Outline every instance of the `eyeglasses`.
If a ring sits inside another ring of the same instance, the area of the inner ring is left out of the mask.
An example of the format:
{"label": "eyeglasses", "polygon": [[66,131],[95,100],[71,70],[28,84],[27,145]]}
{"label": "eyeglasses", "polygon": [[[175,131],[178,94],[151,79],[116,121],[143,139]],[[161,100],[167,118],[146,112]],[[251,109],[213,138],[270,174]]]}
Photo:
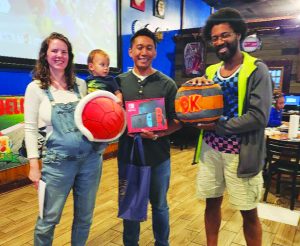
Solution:
{"label": "eyeglasses", "polygon": [[213,36],[211,37],[211,41],[209,41],[213,44],[215,44],[220,38],[223,42],[224,41],[230,38],[234,33],[235,32],[224,32],[222,33],[218,36]]}

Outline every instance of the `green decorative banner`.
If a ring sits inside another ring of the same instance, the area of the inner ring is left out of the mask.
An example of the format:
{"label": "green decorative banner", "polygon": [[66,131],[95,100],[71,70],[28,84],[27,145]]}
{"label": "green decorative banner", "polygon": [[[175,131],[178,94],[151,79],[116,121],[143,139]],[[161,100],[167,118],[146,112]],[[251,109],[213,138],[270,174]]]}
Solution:
{"label": "green decorative banner", "polygon": [[24,97],[20,96],[1,96],[0,99],[0,171],[4,169],[12,168],[27,162],[27,160],[19,155],[18,151],[24,138]]}

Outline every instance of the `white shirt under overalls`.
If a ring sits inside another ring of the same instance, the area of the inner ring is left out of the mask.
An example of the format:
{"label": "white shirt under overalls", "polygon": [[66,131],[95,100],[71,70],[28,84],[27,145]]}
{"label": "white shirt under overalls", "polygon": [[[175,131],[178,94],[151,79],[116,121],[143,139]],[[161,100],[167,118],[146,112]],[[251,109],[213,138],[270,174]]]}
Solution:
{"label": "white shirt under overalls", "polygon": [[[40,81],[34,80],[27,86],[25,94],[24,110],[25,124],[25,139],[26,143],[31,143],[26,145],[28,158],[39,158],[38,147],[38,128],[46,126],[47,138],[51,135],[52,131],[51,115],[52,107],[48,98],[44,90],[40,88]],[[79,99],[74,91],[64,90],[59,90],[50,85],[49,89],[56,103],[66,103],[76,101]],[[79,92],[82,97],[86,95],[87,89],[85,81],[76,77],[76,83],[77,83]]]}

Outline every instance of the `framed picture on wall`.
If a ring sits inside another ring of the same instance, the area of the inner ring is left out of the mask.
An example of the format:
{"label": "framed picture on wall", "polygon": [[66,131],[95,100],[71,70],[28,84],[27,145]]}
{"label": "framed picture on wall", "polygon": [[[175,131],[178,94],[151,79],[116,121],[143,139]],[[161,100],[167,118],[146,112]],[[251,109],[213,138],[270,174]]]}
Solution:
{"label": "framed picture on wall", "polygon": [[284,67],[269,67],[269,72],[271,76],[272,82],[274,87],[274,91],[277,91],[281,92],[282,90],[282,86],[284,71]]}
{"label": "framed picture on wall", "polygon": [[153,12],[154,16],[161,18],[165,18],[166,2],[165,0],[153,0],[154,2],[154,7]]}
{"label": "framed picture on wall", "polygon": [[131,0],[130,3],[130,5],[131,7],[144,12],[145,10],[145,0]]}
{"label": "framed picture on wall", "polygon": [[183,60],[183,75],[187,77],[192,77],[201,76],[204,74],[205,70],[205,58],[204,60],[205,52],[205,45],[202,39],[200,38],[194,39],[196,38],[192,38],[188,39],[189,38],[185,39],[184,39]]}
{"label": "framed picture on wall", "polygon": [[293,61],[289,60],[266,60],[265,62],[269,69],[269,72],[271,76],[272,82],[274,87],[274,91],[277,91],[288,94],[290,90],[290,84],[292,71]]}

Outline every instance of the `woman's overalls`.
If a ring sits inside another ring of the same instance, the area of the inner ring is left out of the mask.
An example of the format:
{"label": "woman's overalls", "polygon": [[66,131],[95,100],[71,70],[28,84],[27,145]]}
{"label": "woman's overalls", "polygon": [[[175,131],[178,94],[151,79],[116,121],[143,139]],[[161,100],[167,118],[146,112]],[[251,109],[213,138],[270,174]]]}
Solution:
{"label": "woman's overalls", "polygon": [[[46,183],[46,189],[43,215],[43,219],[38,217],[34,235],[34,245],[52,245],[53,237],[55,226],[59,223],[64,206],[71,189],[73,189],[74,215],[72,230],[71,244],[81,246],[85,245],[89,232],[92,221],[94,206],[101,175],[102,167],[102,154],[107,144],[97,144],[97,151],[94,143],[88,141],[86,137],[82,135],[76,126],[74,120],[74,110],[79,101],[66,103],[56,103],[49,89],[46,93],[52,105],[52,111],[51,120],[53,128],[53,132],[46,142],[47,151],[43,159],[42,172],[42,178]],[[75,92],[79,99],[81,97],[75,84]]]}

